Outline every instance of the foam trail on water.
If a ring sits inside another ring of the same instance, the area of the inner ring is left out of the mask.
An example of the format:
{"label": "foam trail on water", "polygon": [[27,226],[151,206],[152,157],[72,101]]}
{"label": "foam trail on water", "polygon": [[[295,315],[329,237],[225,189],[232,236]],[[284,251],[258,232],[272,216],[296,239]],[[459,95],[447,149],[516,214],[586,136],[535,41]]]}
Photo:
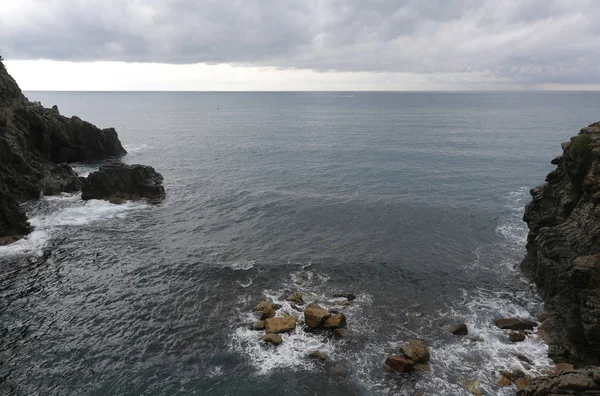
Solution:
{"label": "foam trail on water", "polygon": [[125,218],[129,212],[149,207],[148,203],[138,202],[128,202],[121,205],[116,205],[100,200],[81,201],[79,194],[64,194],[59,196],[44,197],[35,203],[29,214],[29,220],[34,229],[28,236],[12,244],[0,247],[0,256],[25,255],[41,255],[51,238],[55,236],[62,228],[74,226],[82,226],[90,223],[103,221],[116,218]]}

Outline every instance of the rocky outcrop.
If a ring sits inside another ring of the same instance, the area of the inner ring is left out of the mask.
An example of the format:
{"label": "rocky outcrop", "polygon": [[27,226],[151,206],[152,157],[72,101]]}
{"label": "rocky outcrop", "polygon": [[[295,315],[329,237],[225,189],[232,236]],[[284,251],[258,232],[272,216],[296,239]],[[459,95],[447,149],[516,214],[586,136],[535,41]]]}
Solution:
{"label": "rocky outcrop", "polygon": [[0,245],[14,242],[31,231],[31,227],[28,222],[26,217],[15,199],[4,191],[0,190]]}
{"label": "rocky outcrop", "polygon": [[562,145],[563,154],[551,161],[558,167],[547,176],[546,183],[531,190],[532,202],[527,205],[524,218],[528,225],[527,255],[521,266],[524,273],[536,283],[544,299],[545,313],[541,329],[547,336],[550,357],[558,362],[567,361],[579,366],[600,364],[600,129],[599,122],[581,130],[580,134]]}
{"label": "rocky outcrop", "polygon": [[92,173],[84,180],[82,190],[82,199],[86,200],[93,199],[103,199],[118,203],[123,200],[137,200],[145,198],[155,200],[161,200],[165,198],[165,191],[162,185],[163,177],[150,166],[138,165],[112,164],[103,166],[97,171]]}
{"label": "rocky outcrop", "polygon": [[35,102],[28,101],[0,61],[0,188],[3,204],[0,208],[0,240],[5,242],[14,240],[28,233],[29,229],[23,222],[24,214],[18,204],[26,200],[38,198],[41,193],[48,195],[68,191],[77,191],[82,184],[73,171],[65,162],[100,160],[126,154],[114,129],[100,129],[76,117],[62,117],[57,108],[48,109]]}
{"label": "rocky outcrop", "polygon": [[517,392],[518,396],[538,396],[561,395],[579,395],[583,396],[600,395],[600,368],[592,368],[576,370],[567,370],[552,376],[535,378]]}

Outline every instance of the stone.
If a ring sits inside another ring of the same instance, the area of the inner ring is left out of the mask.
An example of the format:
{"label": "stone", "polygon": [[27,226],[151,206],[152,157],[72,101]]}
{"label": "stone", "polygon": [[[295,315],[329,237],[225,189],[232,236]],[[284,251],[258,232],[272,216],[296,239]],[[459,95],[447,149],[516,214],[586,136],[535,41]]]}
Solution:
{"label": "stone", "polygon": [[556,373],[559,373],[566,370],[570,370],[574,369],[574,365],[573,364],[565,363],[557,363],[553,370],[555,374]]}
{"label": "stone", "polygon": [[342,328],[337,328],[333,330],[333,333],[334,337],[339,338],[345,338],[349,337],[349,335],[348,331]]}
{"label": "stone", "polygon": [[581,369],[575,369],[559,372],[561,373],[549,373],[549,375],[544,377],[539,377],[529,380],[529,384],[525,387],[518,390],[517,395],[522,396],[543,396],[566,395],[600,395],[600,381],[595,381],[596,376],[600,377],[600,367],[595,366]]}
{"label": "stone", "polygon": [[277,334],[271,333],[261,336],[261,340],[267,343],[270,343],[274,345],[280,345],[283,341],[281,336]]}
{"label": "stone", "polygon": [[520,332],[509,332],[509,337],[510,341],[515,343],[525,341],[526,337],[525,334],[524,334]]}
{"label": "stone", "polygon": [[304,303],[303,297],[303,293],[299,292],[296,292],[286,298],[286,301],[293,302],[296,304],[301,305],[305,304]]}
{"label": "stone", "polygon": [[265,330],[265,321],[263,320],[258,320],[253,327],[254,330]]}
{"label": "stone", "polygon": [[352,301],[356,299],[356,296],[352,293],[338,293],[333,295],[335,296],[333,297],[341,298],[345,298],[349,301]]}
{"label": "stone", "polygon": [[504,376],[501,376],[500,379],[498,379],[496,383],[500,386],[503,387],[507,387],[512,385],[512,381],[508,378]]}
{"label": "stone", "polygon": [[287,317],[281,317],[269,318],[265,320],[265,329],[266,333],[283,333],[292,331],[296,328],[297,316],[289,316]]}
{"label": "stone", "polygon": [[162,185],[163,177],[151,167],[142,165],[112,164],[101,166],[99,170],[90,174],[83,182],[82,191],[82,200],[97,199],[101,199],[108,200],[116,198],[127,200],[134,200],[147,199],[159,201],[165,199],[165,191]]}
{"label": "stone", "polygon": [[534,327],[536,327],[536,323],[529,321],[517,318],[507,318],[501,319],[496,320],[495,325],[502,329],[513,330],[533,330]]}
{"label": "stone", "polygon": [[409,342],[405,344],[400,348],[400,352],[406,357],[411,360],[415,363],[427,363],[430,359],[430,352],[421,341],[415,340]]}
{"label": "stone", "polygon": [[485,340],[481,337],[477,337],[478,336],[474,337],[470,337],[469,340],[470,341],[474,343],[481,342],[485,342]]}
{"label": "stone", "polygon": [[320,328],[323,322],[327,319],[332,315],[326,310],[317,304],[313,303],[307,306],[304,311],[304,318],[306,325],[312,328]]}
{"label": "stone", "polygon": [[329,317],[323,322],[322,327],[326,329],[333,329],[342,328],[346,326],[347,325],[347,321],[345,316],[343,313],[339,313]]}
{"label": "stone", "polygon": [[515,380],[515,384],[518,390],[520,390],[526,388],[528,385],[529,387],[529,381],[527,378],[523,377],[522,377]]}
{"label": "stone", "polygon": [[262,310],[260,318],[261,320],[265,320],[269,318],[272,318],[276,316],[276,311],[274,310],[272,306],[269,306]]}
{"label": "stone", "polygon": [[268,308],[272,308],[272,304],[270,302],[266,301],[263,300],[258,303],[255,308],[256,311],[263,311]]}
{"label": "stone", "polygon": [[386,358],[385,364],[392,369],[400,373],[404,373],[412,371],[415,367],[415,363],[411,360],[403,356],[397,355],[391,355]]}
{"label": "stone", "polygon": [[324,361],[328,359],[328,355],[325,353],[321,351],[317,350],[310,352],[309,357],[318,359]]}
{"label": "stone", "polygon": [[415,367],[418,370],[422,372],[431,372],[431,366],[428,364],[416,364]]}
{"label": "stone", "polygon": [[28,221],[25,213],[16,200],[7,192],[0,190],[0,245],[12,243],[28,234],[33,229]]}
{"label": "stone", "polygon": [[468,329],[466,324],[462,323],[460,324],[452,325],[448,327],[448,331],[453,334],[457,336],[463,336],[468,335]]}

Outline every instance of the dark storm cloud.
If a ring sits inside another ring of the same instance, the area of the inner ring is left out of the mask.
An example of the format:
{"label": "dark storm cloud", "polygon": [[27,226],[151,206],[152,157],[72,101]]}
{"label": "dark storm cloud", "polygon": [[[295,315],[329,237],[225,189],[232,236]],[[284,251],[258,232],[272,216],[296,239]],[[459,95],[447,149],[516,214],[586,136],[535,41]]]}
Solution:
{"label": "dark storm cloud", "polygon": [[297,0],[147,0],[20,0],[0,9],[0,47],[6,58],[82,61],[111,60],[131,62],[191,63],[225,63],[319,70],[430,73],[482,73],[504,81],[523,83],[561,82],[566,83],[600,83],[600,30],[598,24],[600,8],[595,0],[462,0],[423,1],[419,0]]}

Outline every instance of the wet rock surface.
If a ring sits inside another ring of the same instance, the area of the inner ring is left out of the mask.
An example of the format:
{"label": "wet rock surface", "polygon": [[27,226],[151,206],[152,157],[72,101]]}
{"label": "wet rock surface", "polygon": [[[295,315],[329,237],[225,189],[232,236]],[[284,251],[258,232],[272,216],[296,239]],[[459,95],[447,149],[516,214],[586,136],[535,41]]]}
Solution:
{"label": "wet rock surface", "polygon": [[524,273],[535,282],[544,298],[545,312],[542,328],[547,335],[550,357],[557,361],[566,361],[581,365],[600,365],[600,206],[600,123],[595,123],[581,130],[579,135],[562,144],[563,154],[552,161],[558,167],[546,177],[546,183],[531,190],[532,201],[526,206],[524,218],[528,225],[527,254],[521,266]]}
{"label": "wet rock surface", "polygon": [[150,166],[138,165],[112,164],[103,166],[97,171],[92,173],[83,181],[82,194],[82,199],[86,200],[90,199],[119,200],[139,200],[144,198],[152,200],[161,200],[165,198],[165,191],[162,185],[163,177]]}
{"label": "wet rock surface", "polygon": [[600,394],[600,367],[589,368],[576,370],[566,370],[554,375],[532,379],[526,386],[522,386],[516,394],[520,396],[538,396],[561,395],[584,395],[588,396]]}

